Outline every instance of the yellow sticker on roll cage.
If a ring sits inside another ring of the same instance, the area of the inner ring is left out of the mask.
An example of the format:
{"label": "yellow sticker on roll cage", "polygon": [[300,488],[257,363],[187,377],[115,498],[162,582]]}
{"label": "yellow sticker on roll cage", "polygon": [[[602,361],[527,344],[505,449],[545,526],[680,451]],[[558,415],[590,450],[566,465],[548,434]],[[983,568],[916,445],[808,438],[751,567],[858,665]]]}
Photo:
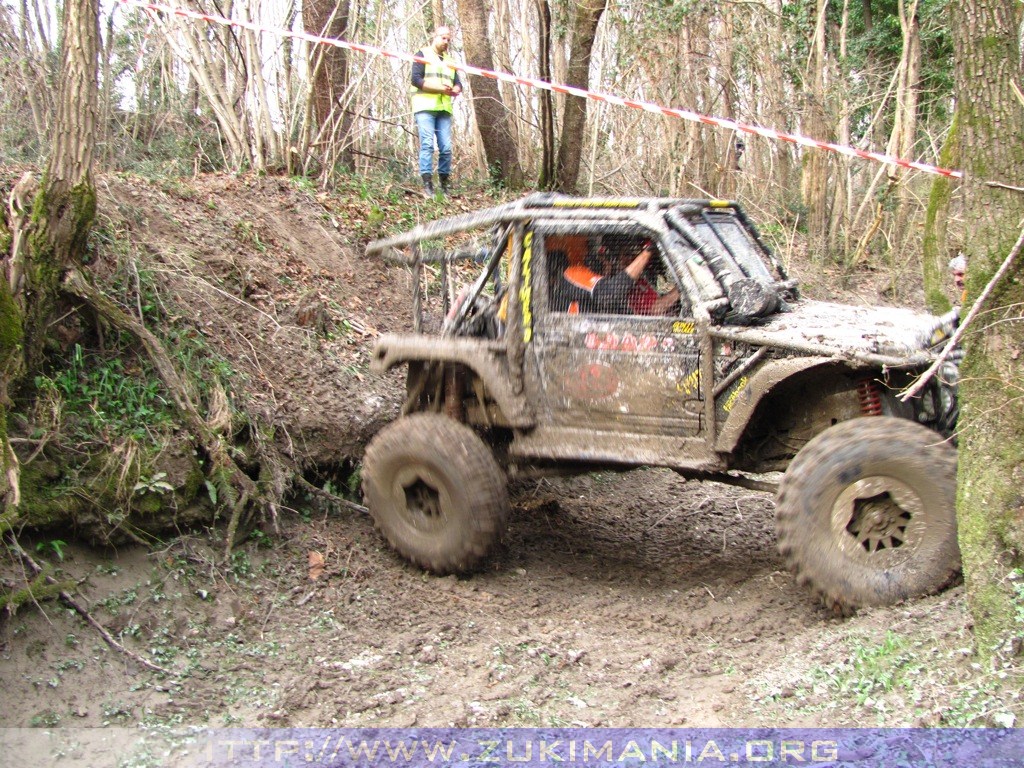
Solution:
{"label": "yellow sticker on roll cage", "polygon": [[522,310],[523,336],[524,343],[530,343],[532,339],[532,249],[533,232],[528,232],[524,235],[521,273],[521,284],[519,292],[520,305]]}
{"label": "yellow sticker on roll cage", "polygon": [[619,199],[597,200],[556,200],[551,203],[553,208],[626,208],[635,209],[641,207],[641,202],[634,200]]}
{"label": "yellow sticker on roll cage", "polygon": [[691,321],[677,321],[673,323],[672,329],[672,333],[675,334],[691,335],[695,333],[696,327],[695,322]]}

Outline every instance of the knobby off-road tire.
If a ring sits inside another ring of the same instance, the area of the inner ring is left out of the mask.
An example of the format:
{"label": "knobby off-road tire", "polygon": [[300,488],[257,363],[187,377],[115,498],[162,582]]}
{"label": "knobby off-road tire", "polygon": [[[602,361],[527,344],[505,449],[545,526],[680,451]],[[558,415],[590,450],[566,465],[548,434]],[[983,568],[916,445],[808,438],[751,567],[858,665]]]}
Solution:
{"label": "knobby off-road tire", "polygon": [[793,459],[779,487],[776,517],[779,550],[799,582],[817,591],[827,607],[844,614],[859,606],[886,605],[908,598],[936,592],[948,584],[960,568],[955,509],[956,454],[936,433],[909,420],[887,417],[865,417],[837,424],[812,439]]}
{"label": "knobby off-road tire", "polygon": [[466,572],[477,565],[504,531],[509,509],[506,477],[483,440],[468,427],[440,414],[415,414],[398,420],[383,429],[369,444],[363,462],[363,492],[375,524],[394,549],[417,565],[438,574]]}

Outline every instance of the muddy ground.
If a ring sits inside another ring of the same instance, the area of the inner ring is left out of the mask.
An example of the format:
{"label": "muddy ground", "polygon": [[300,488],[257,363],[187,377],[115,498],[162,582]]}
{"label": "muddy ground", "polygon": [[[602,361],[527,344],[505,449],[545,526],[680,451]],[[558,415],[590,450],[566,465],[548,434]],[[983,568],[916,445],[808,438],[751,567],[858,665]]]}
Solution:
{"label": "muddy ground", "polygon": [[106,553],[74,545],[64,552],[63,570],[79,580],[98,617],[126,646],[172,671],[168,676],[146,672],[107,647],[81,620],[53,603],[21,612],[4,626],[2,680],[8,693],[0,724],[63,726],[190,724],[265,726],[572,726],[907,725],[957,722],[973,705],[978,681],[959,687],[970,667],[962,590],[842,621],[825,613],[783,570],[774,549],[771,497],[681,479],[667,471],[646,470],[629,474],[519,483],[509,535],[483,572],[465,579],[428,577],[387,550],[366,516],[327,510],[286,516],[282,535],[264,547],[249,543],[226,571],[213,564],[221,548],[216,534],[177,537],[166,549],[150,553],[135,547]]}
{"label": "muddy ground", "polygon": [[[201,724],[215,726],[730,726],[1007,725],[1023,712],[1016,685],[971,663],[969,621],[961,587],[912,603],[836,619],[794,583],[775,551],[772,498],[765,494],[683,479],[665,470],[515,482],[510,532],[480,573],[464,578],[427,576],[389,552],[365,514],[297,495],[225,565],[217,564],[223,545],[221,527],[168,534],[152,551],[132,545],[100,550],[72,541],[55,546],[53,533],[23,540],[26,548],[79,582],[79,598],[125,647],[167,670],[150,672],[108,646],[95,631],[57,601],[26,607],[0,621],[0,726],[76,727]],[[250,376],[250,393],[268,417],[303,444],[307,463],[327,462],[330,448],[355,461],[365,440],[395,413],[401,378],[376,378],[365,364],[375,333],[405,323],[407,278],[403,271],[366,261],[359,250],[377,220],[435,215],[399,190],[390,192],[391,207],[378,201],[310,194],[285,180],[209,178],[160,186],[124,177],[106,180],[104,198],[113,229],[158,259],[180,284],[202,280],[203,315],[236,365]],[[231,284],[245,301],[221,296]],[[475,202],[463,196],[449,205],[470,208]],[[196,275],[197,263],[210,264],[210,274]]]}

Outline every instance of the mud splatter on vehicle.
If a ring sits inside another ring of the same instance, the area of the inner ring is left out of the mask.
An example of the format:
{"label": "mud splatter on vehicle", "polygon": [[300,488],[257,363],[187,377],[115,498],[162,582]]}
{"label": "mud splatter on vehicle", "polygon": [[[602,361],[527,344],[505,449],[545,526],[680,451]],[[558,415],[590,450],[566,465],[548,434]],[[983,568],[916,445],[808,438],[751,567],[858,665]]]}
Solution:
{"label": "mud splatter on vehicle", "polygon": [[[927,369],[951,333],[953,321],[895,308],[858,307],[805,300],[737,203],[716,200],[571,198],[545,193],[491,209],[422,225],[405,234],[372,242],[366,251],[413,268],[412,333],[381,337],[371,363],[377,372],[408,365],[407,396],[401,417],[382,431],[366,451],[363,489],[375,522],[394,548],[420,566],[439,573],[463,572],[479,564],[502,533],[509,513],[505,477],[659,465],[689,476],[777,492],[777,544],[790,569],[836,611],[885,604],[936,591],[949,583],[959,568],[954,502],[955,478],[956,364],[950,363],[912,399],[899,395]],[[459,287],[455,265],[471,258],[483,264],[475,278]],[[425,265],[437,264],[442,287],[433,295],[422,287]],[[777,487],[757,476],[784,471]]]}

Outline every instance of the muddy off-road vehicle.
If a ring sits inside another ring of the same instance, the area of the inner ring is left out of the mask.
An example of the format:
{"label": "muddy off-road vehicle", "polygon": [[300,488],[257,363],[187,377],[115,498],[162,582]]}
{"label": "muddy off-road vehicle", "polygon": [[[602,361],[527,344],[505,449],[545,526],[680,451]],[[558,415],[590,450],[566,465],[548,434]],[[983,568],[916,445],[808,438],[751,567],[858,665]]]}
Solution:
{"label": "muddy off-road vehicle", "polygon": [[[539,193],[514,203],[418,226],[409,233],[372,242],[366,251],[412,268],[412,333],[380,337],[370,366],[378,373],[407,364],[407,395],[401,417],[381,431],[367,448],[362,472],[364,494],[376,525],[398,553],[438,574],[467,571],[478,565],[502,534],[509,513],[508,476],[668,466],[682,475],[777,492],[777,544],[789,567],[834,610],[884,604],[942,589],[960,569],[954,505],[956,454],[951,442],[957,414],[955,364],[947,364],[918,395],[904,402],[899,395],[928,367],[952,332],[953,321],[896,308],[860,307],[805,300],[737,203],[712,200],[576,198]],[[648,247],[646,264],[635,259]]]}

